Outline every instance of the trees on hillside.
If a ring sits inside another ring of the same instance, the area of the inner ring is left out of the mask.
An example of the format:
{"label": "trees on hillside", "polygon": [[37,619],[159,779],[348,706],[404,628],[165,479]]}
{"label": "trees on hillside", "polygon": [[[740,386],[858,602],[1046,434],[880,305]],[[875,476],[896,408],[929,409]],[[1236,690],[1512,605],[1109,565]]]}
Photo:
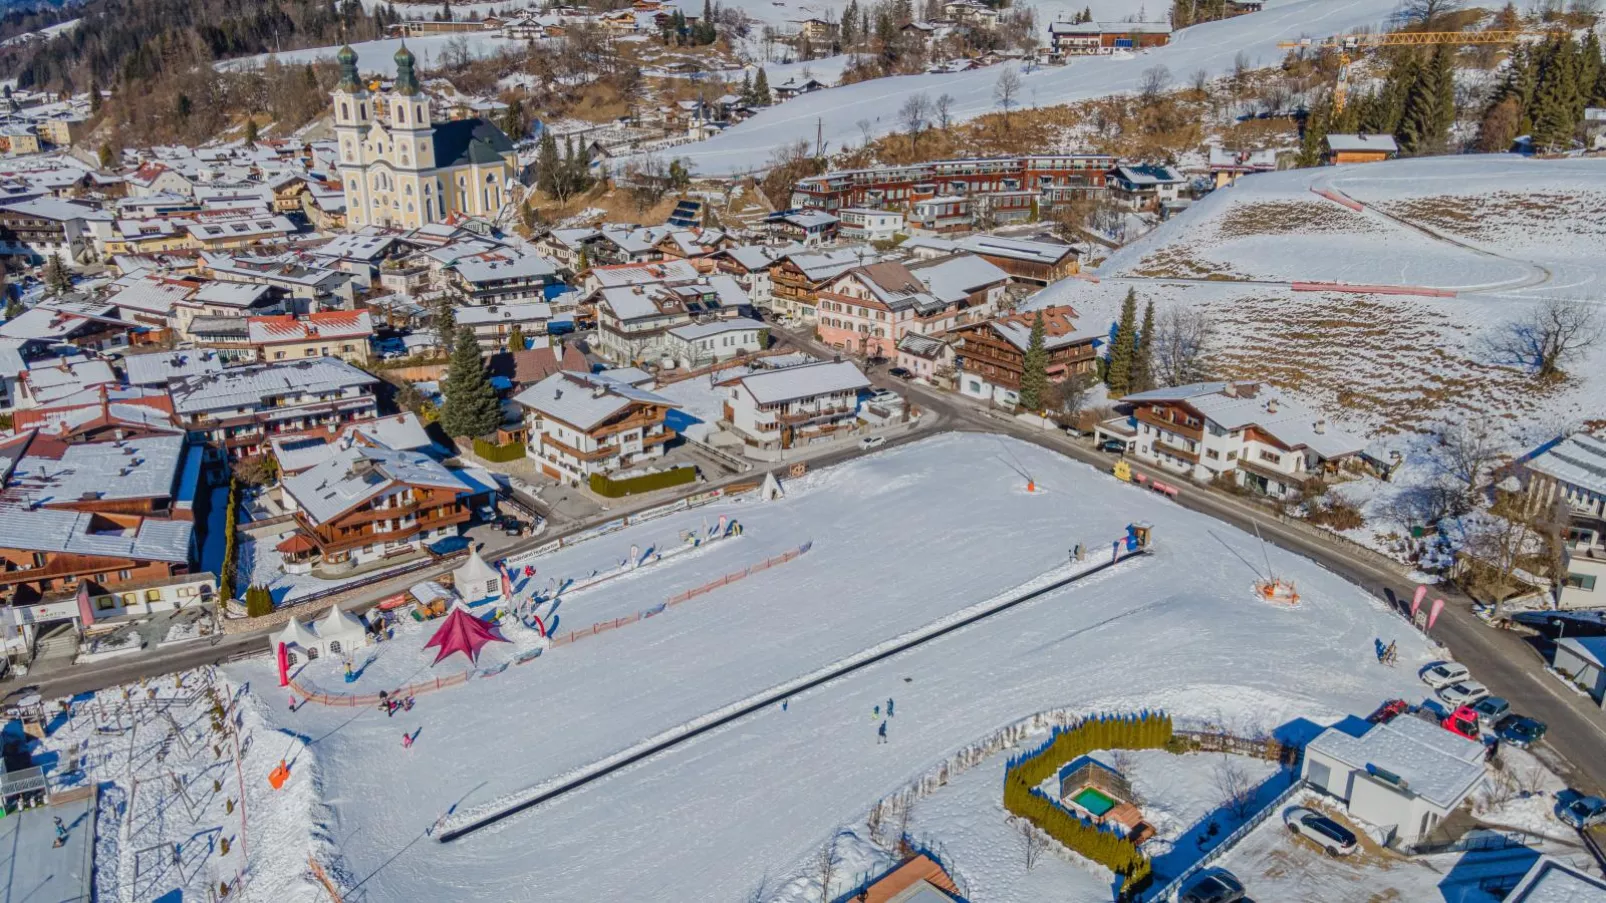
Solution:
{"label": "trees on hillside", "polygon": [[1136,347],[1136,335],[1137,327],[1135,290],[1130,288],[1123,302],[1121,315],[1109,350],[1105,381],[1111,398],[1119,398],[1132,392],[1131,376]]}
{"label": "trees on hillside", "polygon": [[1031,327],[1027,349],[1024,356],[1019,399],[1020,407],[1026,411],[1035,413],[1044,407],[1048,387],[1047,368],[1048,357],[1045,348],[1045,324],[1043,312],[1039,309]]}

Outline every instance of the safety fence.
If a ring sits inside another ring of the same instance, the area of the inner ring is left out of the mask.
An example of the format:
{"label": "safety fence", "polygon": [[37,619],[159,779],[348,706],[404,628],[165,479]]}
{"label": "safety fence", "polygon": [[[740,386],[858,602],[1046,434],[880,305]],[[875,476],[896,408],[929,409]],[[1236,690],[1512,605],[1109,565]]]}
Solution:
{"label": "safety fence", "polygon": [[[470,680],[494,676],[506,670],[510,664],[525,664],[541,656],[544,648],[535,648],[517,655],[509,662],[482,669],[474,669],[443,677],[433,678],[385,691],[384,697],[378,694],[342,694],[325,692],[309,681],[296,676],[290,679],[289,688],[308,702],[334,707],[354,707],[377,706],[383,701],[420,695],[464,683]],[[680,594],[656,606],[625,617],[596,623],[587,628],[551,638],[547,648],[562,646],[661,614],[669,608],[749,576],[796,559],[807,553],[812,547],[812,540],[794,549]]]}
{"label": "safety fence", "polygon": [[811,541],[780,555],[775,556],[737,572],[730,573],[708,583],[681,593],[652,608],[610,621],[598,622],[585,629],[575,631],[553,638],[550,645],[554,647],[567,644],[655,616],[672,607],[752,575],[793,560],[808,552],[812,546]]}
{"label": "safety fence", "polygon": [[1154,903],[1173,900],[1190,880],[1219,860],[1229,852],[1246,836],[1274,815],[1282,811],[1283,807],[1308,787],[1304,779],[1297,779],[1285,790],[1258,811],[1199,860],[1190,866],[1169,883],[1149,893],[1142,894],[1139,898],[1146,903]]}
{"label": "safety fence", "polygon": [[731,499],[740,494],[756,490],[762,481],[751,481],[716,487],[675,501],[652,507],[602,523],[586,530],[552,540],[520,553],[506,557],[503,562],[511,569],[519,568],[555,551],[620,531],[628,527],[724,499]]}

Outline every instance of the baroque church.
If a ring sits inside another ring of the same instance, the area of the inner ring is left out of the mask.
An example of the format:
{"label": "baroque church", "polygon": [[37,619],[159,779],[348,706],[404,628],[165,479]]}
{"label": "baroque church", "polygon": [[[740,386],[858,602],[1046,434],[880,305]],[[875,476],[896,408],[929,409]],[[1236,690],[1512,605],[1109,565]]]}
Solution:
{"label": "baroque church", "polygon": [[397,74],[391,90],[371,92],[358,76],[357,54],[347,45],[338,54],[342,78],[332,94],[334,123],[339,147],[339,168],[347,204],[347,229],[354,230],[370,225],[409,228],[446,221],[456,215],[494,218],[509,199],[509,188],[517,170],[514,144],[500,128],[480,117],[433,123],[429,98],[421,91],[414,69],[415,57],[404,45],[394,56]]}

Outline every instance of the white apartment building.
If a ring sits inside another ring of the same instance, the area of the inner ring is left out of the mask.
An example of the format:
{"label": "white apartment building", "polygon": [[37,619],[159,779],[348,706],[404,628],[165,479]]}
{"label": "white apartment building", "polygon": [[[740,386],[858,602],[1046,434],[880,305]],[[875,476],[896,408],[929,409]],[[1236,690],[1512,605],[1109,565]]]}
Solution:
{"label": "white apartment building", "polygon": [[667,332],[666,351],[684,366],[694,368],[763,350],[768,339],[768,326],[759,321],[743,317],[674,327]]}
{"label": "white apartment building", "polygon": [[899,212],[856,207],[840,209],[837,213],[840,223],[838,235],[841,239],[859,241],[890,241],[905,228],[905,217]]}
{"label": "white apartment building", "polygon": [[727,390],[722,421],[749,446],[770,450],[790,448],[832,438],[839,432],[852,429],[858,420],[858,392],[870,387],[870,382],[853,363],[825,361],[750,374],[720,384]]}

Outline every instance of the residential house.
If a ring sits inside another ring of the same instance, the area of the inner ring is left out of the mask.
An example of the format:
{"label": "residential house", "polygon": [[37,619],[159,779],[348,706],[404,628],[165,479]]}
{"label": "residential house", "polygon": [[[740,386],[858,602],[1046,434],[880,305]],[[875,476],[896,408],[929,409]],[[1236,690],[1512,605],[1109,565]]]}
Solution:
{"label": "residential house", "polygon": [[795,242],[813,248],[836,241],[840,220],[830,213],[818,210],[776,212],[766,217],[765,222],[772,239]]}
{"label": "residential house", "polygon": [[765,349],[768,339],[768,327],[763,322],[743,317],[728,319],[718,319],[672,327],[667,332],[665,347],[666,354],[688,368],[694,368],[740,356],[752,354]]}
{"label": "residential house", "polygon": [[1345,134],[1328,134],[1324,140],[1325,148],[1322,158],[1324,164],[1330,165],[1380,162],[1397,157],[1399,150],[1393,135]]}
{"label": "residential house", "polygon": [[303,314],[328,309],[351,309],[356,293],[351,275],[343,271],[308,264],[296,255],[280,255],[268,257],[202,252],[199,259],[199,273],[218,281],[266,286],[279,292],[292,313]]}
{"label": "residential house", "polygon": [[194,196],[194,185],[190,180],[177,171],[160,163],[150,162],[144,164],[125,176],[128,195],[135,197],[150,197],[160,195],[177,195]]}
{"label": "residential house", "polygon": [[1589,693],[1591,700],[1606,709],[1606,637],[1592,636],[1561,637],[1556,643],[1552,655],[1552,667]]}
{"label": "residential house", "polygon": [[869,388],[871,383],[853,363],[846,361],[826,361],[757,372],[720,383],[726,391],[722,422],[750,447],[766,450],[787,449],[833,439],[856,426],[858,418],[858,393]]}
{"label": "residential house", "polygon": [[905,217],[899,212],[857,207],[839,209],[837,212],[840,222],[838,233],[842,239],[855,241],[890,241],[905,228]]}
{"label": "residential house", "polygon": [[1502,903],[1606,903],[1606,882],[1573,866],[1546,855],[1541,855],[1517,884],[1503,898]]}
{"label": "residential house", "polygon": [[1075,376],[1092,374],[1096,368],[1097,350],[1105,334],[1101,329],[1076,329],[1076,310],[1065,304],[959,326],[946,336],[952,345],[961,394],[1006,405],[1018,404],[1026,353],[1030,345],[1030,336],[1040,312],[1044,325],[1044,349],[1047,355],[1046,374],[1051,382],[1060,382]]}
{"label": "residential house", "polygon": [[771,309],[778,315],[812,322],[816,317],[816,300],[818,293],[839,275],[854,267],[877,260],[878,255],[868,249],[855,247],[832,249],[806,254],[790,254],[770,267],[772,302]]}
{"label": "residential house", "polygon": [[171,385],[175,414],[194,442],[207,443],[209,457],[236,459],[266,453],[271,437],[324,431],[328,435],[353,422],[377,417],[375,387],[380,380],[336,357],[319,357],[301,360],[230,367],[218,372],[189,377]]}
{"label": "residential house", "polygon": [[1000,157],[964,158],[836,171],[801,179],[795,184],[789,203],[794,208],[833,211],[854,207],[909,211],[916,202],[940,196],[983,196],[997,192],[1034,191],[1041,212],[1074,198],[1102,191],[1106,173],[1117,163],[1113,156],[1088,152]]}
{"label": "residential house", "polygon": [[693,280],[631,285],[600,289],[596,304],[597,352],[617,363],[644,361],[671,354],[672,346],[669,329],[742,317],[752,312],[750,302],[731,276],[715,275]]}
{"label": "residential house", "polygon": [[[66,415],[96,411],[60,411],[65,433],[43,428],[23,432],[8,450],[0,506],[33,510],[46,509],[194,520],[193,507],[201,477],[201,455],[188,449],[183,431],[166,422],[157,431],[144,422],[134,424],[135,434],[104,441],[89,441],[98,431],[93,420],[74,425]],[[101,404],[103,427],[113,427],[109,400]]]}
{"label": "residential house", "polygon": [[130,386],[162,388],[173,382],[190,377],[222,371],[224,364],[222,356],[208,349],[189,349],[125,355],[121,361],[126,381]]}
{"label": "residential house", "polygon": [[563,370],[518,393],[514,401],[526,410],[530,436],[526,451],[546,475],[562,480],[587,480],[591,474],[605,474],[647,463],[663,455],[665,443],[675,438],[675,431],[665,426],[665,416],[674,404],[661,396],[603,376]]}
{"label": "residential house", "polygon": [[951,344],[947,340],[914,332],[906,332],[898,342],[895,366],[900,367],[912,374],[913,378],[932,383],[939,374],[953,369],[955,357]]}
{"label": "residential house", "polygon": [[591,368],[585,356],[573,345],[565,344],[556,346],[542,345],[520,351],[505,351],[494,353],[488,359],[487,366],[493,378],[506,379],[514,394],[539,382],[560,371],[589,372]]}
{"label": "residential house", "polygon": [[975,227],[975,201],[973,197],[954,195],[937,195],[939,196],[920,198],[910,202],[906,228],[911,235],[945,235],[969,232]]}
{"label": "residential house", "polygon": [[277,546],[288,569],[298,565],[326,573],[337,573],[377,564],[415,553],[424,545],[456,534],[459,526],[473,517],[469,499],[475,490],[434,458],[418,452],[391,449],[345,437],[321,463],[281,480],[281,499],[294,514],[297,530]]}
{"label": "residential house", "polygon": [[[1327,420],[1271,386],[1262,383],[1206,382],[1136,393],[1120,399],[1132,412],[1109,438],[1129,439],[1126,430],[1134,431],[1128,454],[1173,473],[1206,481],[1225,475],[1241,486],[1275,498],[1296,498],[1305,484],[1335,470],[1345,459],[1353,459],[1363,451],[1365,442],[1330,425]],[[1095,431],[1103,435],[1105,424]]]}
{"label": "residential house", "polygon": [[0,204],[0,255],[20,258],[24,264],[39,264],[56,255],[67,265],[81,263],[97,249],[97,228],[104,228],[104,234],[109,236],[112,216],[104,211],[52,197],[43,197]]}
{"label": "residential house", "polygon": [[1545,444],[1522,460],[1520,470],[1525,477],[1529,509],[1538,512],[1560,503],[1564,504],[1570,518],[1563,552],[1566,574],[1556,598],[1557,607],[1569,609],[1597,609],[1606,607],[1606,439],[1580,432]]}
{"label": "residential house", "polygon": [[793,244],[785,246],[761,245],[746,245],[726,248],[709,256],[717,271],[733,277],[754,306],[766,309],[771,308],[773,301],[771,268],[788,254],[803,250],[801,246]]}
{"label": "residential house", "polygon": [[1326,729],[1305,747],[1300,774],[1311,787],[1342,802],[1348,814],[1380,829],[1390,842],[1410,846],[1431,838],[1435,828],[1457,810],[1484,778],[1487,751],[1482,743],[1441,728],[1435,721],[1403,715],[1386,723],[1371,724],[1358,736],[1346,725]]}
{"label": "residential house", "polygon": [[257,351],[258,360],[264,362],[292,361],[316,357],[335,357],[360,366],[368,364],[370,356],[369,343],[375,333],[369,311],[331,310],[308,314],[304,316],[278,315],[247,318],[248,341]]}
{"label": "residential house", "polygon": [[1107,176],[1106,184],[1113,202],[1127,209],[1137,211],[1158,211],[1162,205],[1179,200],[1188,180],[1180,172],[1168,166],[1153,164],[1116,166]]}
{"label": "residential house", "polygon": [[78,620],[71,599],[85,582],[92,596],[144,581],[165,579],[188,573],[194,554],[193,524],[189,521],[116,513],[19,507],[8,509],[0,520],[0,592],[6,592],[13,605],[31,605],[58,600],[72,605],[72,609],[35,616],[37,621],[67,619]]}
{"label": "residential house", "polygon": [[891,357],[906,331],[933,335],[992,316],[1008,279],[1007,274],[979,257],[964,255],[912,265],[886,261],[859,266],[842,273],[816,295],[817,327],[821,341],[854,353],[876,357]]}
{"label": "residential house", "polygon": [[1045,241],[979,234],[962,237],[953,241],[952,250],[976,255],[1009,275],[1013,280],[1026,284],[1044,286],[1079,272],[1079,252],[1070,245]]}
{"label": "residential house", "polygon": [[1049,25],[1050,51],[1053,57],[1100,54],[1162,46],[1168,43],[1173,27],[1167,22],[1054,22]]}
{"label": "residential house", "polygon": [[943,17],[950,22],[988,29],[996,27],[1000,17],[1000,9],[978,0],[947,0],[942,4]]}
{"label": "residential house", "polygon": [[448,285],[471,304],[482,305],[544,300],[547,287],[558,283],[556,267],[549,261],[535,254],[520,254],[499,250],[458,259],[449,266]]}
{"label": "residential house", "polygon": [[547,326],[553,316],[550,304],[536,300],[511,303],[495,303],[483,306],[463,306],[455,309],[454,316],[457,327],[470,327],[473,331],[478,344],[485,353],[494,353],[507,347],[513,329],[518,328],[527,339],[535,339],[544,345]]}
{"label": "residential house", "polygon": [[784,81],[771,86],[772,92],[777,102],[783,102],[804,94],[822,90],[827,87],[824,83],[812,78],[800,78],[793,76]]}
{"label": "residential house", "polygon": [[1234,185],[1243,175],[1274,171],[1278,168],[1277,151],[1273,149],[1232,152],[1217,146],[1211,146],[1209,150],[1208,165],[1216,190]]}

